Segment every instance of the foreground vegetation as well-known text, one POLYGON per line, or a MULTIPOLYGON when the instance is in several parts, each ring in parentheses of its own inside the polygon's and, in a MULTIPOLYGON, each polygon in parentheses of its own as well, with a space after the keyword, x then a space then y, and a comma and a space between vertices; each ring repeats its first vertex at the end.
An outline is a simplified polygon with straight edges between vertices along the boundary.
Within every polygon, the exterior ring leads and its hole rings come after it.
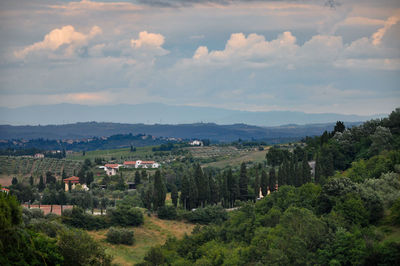
MULTIPOLYGON (((144 254, 149 245, 143 250, 142 265, 301 265, 305 264, 326 265, 399 265, 400 243, 399 235, 400 227, 400 109, 396 109, 387 119, 369 121, 359 126, 348 129, 339 121, 333 130, 317 137, 307 138, 302 143, 270 147, 266 153, 258 142, 251 148, 244 146, 254 144, 239 142, 234 144, 236 148, 257 150, 263 157, 258 162, 234 161, 215 167, 204 164, 211 162, 202 155, 196 157, 173 145, 156 148, 151 152, 163 152, 159 156, 176 154, 176 158, 163 165, 161 170, 151 171, 132 169, 122 170, 117 176, 93 175, 93 169, 103 162, 103 158, 85 159, 78 174, 80 181, 90 187, 89 192, 79 188, 66 194, 52 173, 46 173, 46 182, 25 184, 15 179, 9 193, 17 196, 19 202, 34 201, 50 204, 72 204, 79 207, 63 213, 57 221, 67 228, 80 228, 88 230, 100 230, 101 234, 92 233, 110 253, 116 252, 121 245, 106 242, 124 242, 129 245, 131 239, 122 238, 123 231, 129 233, 133 230, 133 242, 135 243, 138 229, 146 226, 146 220, 161 226, 152 216, 156 215, 166 223, 183 220, 205 225, 195 229, 192 235, 179 240, 172 233, 163 246, 154 247, 144 254), (128 190, 126 181, 134 182, 136 190, 128 190), (96 210, 105 215, 92 215, 96 210), (151 217, 142 214, 144 209, 151 217)), ((140 261, 139 257, 128 255, 131 246, 125 245, 119 256, 125 257, 124 261, 140 261)))

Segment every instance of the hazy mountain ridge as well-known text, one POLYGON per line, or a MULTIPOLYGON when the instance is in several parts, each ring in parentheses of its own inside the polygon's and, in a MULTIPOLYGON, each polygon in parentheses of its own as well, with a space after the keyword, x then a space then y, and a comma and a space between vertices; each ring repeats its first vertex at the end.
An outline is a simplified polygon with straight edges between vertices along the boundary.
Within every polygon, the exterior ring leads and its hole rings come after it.
POLYGON ((148 103, 150 104, 94 106, 90 106, 74 104, 65 104, 34 106, 13 108, 0 107, 0 124, 21 125, 33 125, 66 124, 89 121, 94 121, 135 124, 139 123, 152 124, 186 124, 202 122, 206 123, 229 124, 241 123, 258 126, 277 126, 287 124, 297 124, 301 125, 317 123, 328 123, 335 122, 339 120, 349 122, 365 121, 373 118, 377 118, 384 115, 364 116, 329 113, 314 114, 301 112, 287 111, 256 112, 231 110, 220 108, 184 106, 175 106, 156 103, 148 103))
MULTIPOLYGON (((302 125, 291 125, 275 127, 264 127, 252 126, 244 124, 222 125, 218 125, 214 123, 203 123, 170 125, 158 124, 152 125, 136 124, 108 123, 87 122, 73 124, 38 126, 22 126, 0 125, 0 139, 36 139, 40 138, 47 139, 81 139, 95 137, 106 137, 117 134, 149 134, 158 137, 170 137, 188 139, 209 139, 217 141, 232 141, 240 138, 246 140, 254 139, 273 140, 286 139, 291 138, 296 139, 308 136, 319 135, 324 131, 333 129, 334 123, 302 125)), ((356 122, 346 123, 346 126, 351 126, 361 124, 356 122)))

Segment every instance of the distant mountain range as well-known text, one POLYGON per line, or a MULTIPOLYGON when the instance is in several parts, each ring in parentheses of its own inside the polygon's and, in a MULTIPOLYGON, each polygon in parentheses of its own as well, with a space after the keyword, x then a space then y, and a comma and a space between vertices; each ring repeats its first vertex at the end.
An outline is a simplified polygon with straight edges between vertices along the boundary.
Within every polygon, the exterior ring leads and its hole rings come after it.
MULTIPOLYGON (((137 124, 107 123, 86 122, 73 124, 38 126, 22 126, 0 125, 0 139, 6 140, 15 139, 52 139, 56 140, 63 139, 84 139, 94 137, 106 137, 118 134, 141 134, 151 135, 157 137, 163 137, 189 139, 207 139, 224 142, 238 140, 239 138, 245 140, 264 140, 270 143, 278 143, 286 141, 297 140, 303 137, 308 136, 320 135, 326 130, 332 131, 335 123, 300 125, 290 125, 274 127, 267 127, 251 126, 244 124, 222 125, 218 125, 214 123, 203 123, 187 124, 169 125, 157 124, 153 125, 137 124)), ((348 127, 360 124, 360 122, 349 122, 344 124, 348 127)))
POLYGON ((338 121, 352 122, 365 121, 374 118, 386 116, 386 114, 371 116, 348 115, 331 113, 314 114, 301 112, 287 111, 254 112, 246 111, 241 111, 207 107, 175 106, 156 103, 148 103, 150 104, 95 106, 89 106, 73 104, 65 104, 34 106, 14 108, 10 108, 0 107, 0 124, 19 125, 43 125, 56 124, 56 125, 88 121, 92 121, 135 124, 135 123, 154 124, 180 124, 197 123, 201 122, 206 123, 214 123, 222 125, 236 124, 239 123, 258 126, 276 126, 288 124, 295 124, 302 125, 316 123, 330 123, 338 121))

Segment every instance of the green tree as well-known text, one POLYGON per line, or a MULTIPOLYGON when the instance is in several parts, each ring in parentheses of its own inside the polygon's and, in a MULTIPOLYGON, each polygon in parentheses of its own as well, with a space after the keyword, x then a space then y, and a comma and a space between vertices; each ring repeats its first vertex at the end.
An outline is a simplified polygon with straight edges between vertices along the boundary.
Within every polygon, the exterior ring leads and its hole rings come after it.
POLYGON ((32 188, 34 184, 34 180, 32 174, 29 179, 29 183, 32 188))
POLYGON ((40 192, 44 190, 45 186, 43 179, 43 177, 41 174, 40 177, 38 185, 38 189, 40 192))
POLYGON ((181 205, 182 205, 184 209, 189 209, 188 202, 189 201, 190 185, 188 177, 185 175, 184 174, 182 178, 181 191, 180 199, 181 205))
POLYGON ((57 244, 60 251, 64 258, 64 265, 69 265, 73 266, 78 265, 111 265, 112 256, 105 254, 105 249, 84 231, 80 230, 69 229, 61 232, 58 238, 58 242, 57 244))
POLYGON ((262 195, 265 196, 268 194, 268 189, 269 181, 268 176, 265 170, 263 169, 261 172, 261 178, 260 183, 261 187, 262 195))
POLYGON ((141 177, 139 171, 135 171, 135 175, 134 180, 135 184, 137 185, 141 183, 141 177))
POLYGON ((275 191, 276 185, 276 173, 274 168, 272 166, 269 171, 269 182, 268 186, 270 191, 271 192, 275 191))
POLYGON ((15 177, 13 177, 12 180, 12 185, 17 185, 18 183, 18 179, 15 177))
POLYGON ((310 171, 311 169, 308 163, 308 161, 306 153, 304 153, 304 156, 302 161, 301 174, 301 184, 302 184, 306 183, 311 182, 311 173, 310 171))
POLYGON ((178 199, 178 192, 177 188, 175 184, 171 184, 171 196, 172 202, 175 207, 177 207, 178 199))
POLYGON ((243 162, 241 165, 240 169, 239 184, 239 199, 242 200, 247 200, 248 198, 248 179, 247 175, 246 164, 243 162))
POLYGON ((154 210, 156 210, 160 207, 164 206, 165 204, 166 192, 166 188, 161 176, 161 174, 159 170, 157 170, 154 176, 153 196, 153 206, 154 210))

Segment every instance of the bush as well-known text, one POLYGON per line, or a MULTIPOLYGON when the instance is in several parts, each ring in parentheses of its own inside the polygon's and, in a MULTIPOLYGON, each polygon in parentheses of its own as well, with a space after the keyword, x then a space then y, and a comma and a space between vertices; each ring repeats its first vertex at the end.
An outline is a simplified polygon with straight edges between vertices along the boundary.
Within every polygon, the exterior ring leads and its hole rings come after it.
POLYGON ((191 222, 196 223, 205 224, 214 223, 218 224, 228 219, 228 215, 225 209, 221 206, 213 205, 215 206, 208 206, 204 208, 200 208, 184 214, 184 218, 191 222))
POLYGON ((177 212, 175 207, 170 205, 166 205, 161 207, 157 210, 157 214, 158 218, 163 219, 169 220, 173 220, 177 218, 177 212))
POLYGON ((107 237, 107 241, 110 243, 115 244, 119 244, 132 245, 134 240, 134 233, 133 231, 128 229, 122 228, 111 227, 108 231, 106 235, 107 237))
POLYGON ((138 226, 142 224, 143 224, 144 220, 142 211, 140 209, 126 205, 121 205, 114 208, 108 208, 107 211, 107 217, 109 218, 110 222, 112 225, 121 226, 138 226))
POLYGON ((61 217, 62 223, 78 228, 81 228, 89 230, 93 230, 105 228, 109 227, 109 224, 105 218, 105 216, 95 216, 84 212, 81 208, 76 207, 72 209, 68 209, 64 211, 63 210, 63 214, 61 217))

